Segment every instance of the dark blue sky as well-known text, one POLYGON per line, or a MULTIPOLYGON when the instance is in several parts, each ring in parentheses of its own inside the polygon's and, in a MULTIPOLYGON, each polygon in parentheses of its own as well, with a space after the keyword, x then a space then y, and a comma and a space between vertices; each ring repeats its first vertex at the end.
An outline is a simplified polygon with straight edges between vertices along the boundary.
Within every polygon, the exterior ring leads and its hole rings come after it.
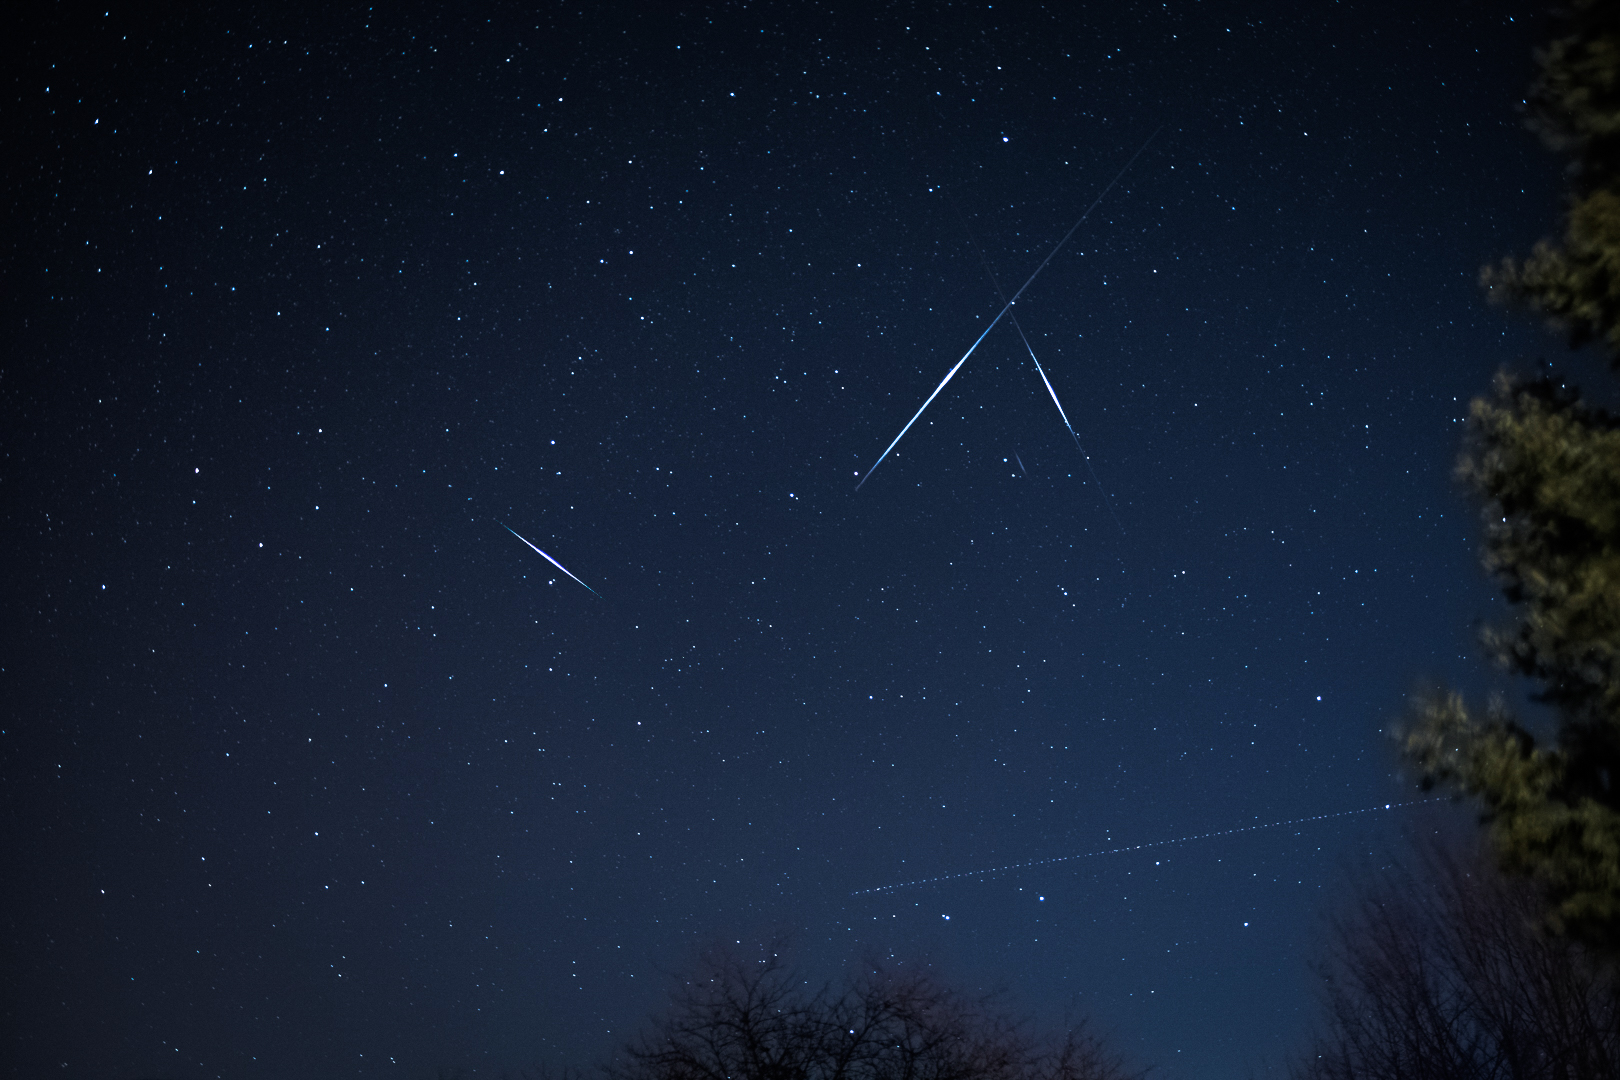
POLYGON ((1483 680, 1471 628, 1496 606, 1476 564, 1473 513, 1449 480, 1466 404, 1501 364, 1560 358, 1557 343, 1480 301, 1476 269, 1555 227, 1558 173, 1513 113, 1547 27, 1523 4, 1170 4, 577 6, 479 11, 266 8, 255 16, 48 12, 8 46, 3 488, 9 559, 0 762, 10 854, 5 1057, 12 1076, 423 1076, 439 1065, 590 1064, 614 1051, 703 945, 786 937, 807 972, 828 976, 864 953, 928 964, 1049 1020, 1078 1009, 1164 1078, 1264 1075, 1308 1032, 1322 921, 1353 871, 1438 819, 1397 809, 986 875, 991 868, 1412 799, 1382 733, 1416 679, 1483 680), (1099 488, 1005 319, 858 493, 854 484, 1001 306, 984 264, 1010 293, 1156 128, 1159 135, 1016 305, 1020 320, 1093 463, 1099 488), (503 525, 552 554, 599 596, 559 574, 503 525))

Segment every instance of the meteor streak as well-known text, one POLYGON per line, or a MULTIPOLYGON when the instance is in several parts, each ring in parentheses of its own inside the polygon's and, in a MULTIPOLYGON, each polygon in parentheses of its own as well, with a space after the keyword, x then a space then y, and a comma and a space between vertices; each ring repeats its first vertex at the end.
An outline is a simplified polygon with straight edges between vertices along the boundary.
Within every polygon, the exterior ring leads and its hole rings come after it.
POLYGON ((1003 307, 986 329, 948 373, 911 419, 857 484, 857 491, 893 449, 904 435, 954 376, 998 322, 1011 308, 1111 190, 1125 174, 1163 127, 1154 132, 1103 190, 1013 296, 1003 307))
POLYGON ((1011 306, 1010 302, 997 316, 944 378, 911 419, 857 484, 856 488, 857 492, 878 465, 887 457, 894 447, 966 361, 984 338, 1011 306))
POLYGON ((1015 316, 1012 321, 1053 401, 1084 459, 1093 480, 1096 484, 1111 515, 1123 535, 1125 531, 1095 471, 1089 455, 1084 449, 1077 434, 1070 423, 1053 388, 1015 316))
POLYGON ((581 580, 570 572, 548 554, 507 526, 501 523, 505 529, 560 570, 569 577, 585 587, 595 595, 599 595, 581 580))

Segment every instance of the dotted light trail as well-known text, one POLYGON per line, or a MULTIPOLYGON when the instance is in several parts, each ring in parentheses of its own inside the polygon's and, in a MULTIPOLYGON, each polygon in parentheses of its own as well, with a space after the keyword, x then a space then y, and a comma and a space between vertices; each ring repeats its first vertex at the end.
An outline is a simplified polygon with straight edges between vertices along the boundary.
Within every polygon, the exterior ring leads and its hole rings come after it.
POLYGON ((1135 845, 1123 846, 1077 854, 1040 859, 997 867, 919 879, 855 891, 850 895, 855 896, 893 891, 913 886, 965 879, 1095 857, 1132 852, 1267 829, 1324 821, 1382 811, 1388 811, 1444 800, 1438 796, 1405 802, 1389 803, 1359 809, 1216 831, 1135 845))

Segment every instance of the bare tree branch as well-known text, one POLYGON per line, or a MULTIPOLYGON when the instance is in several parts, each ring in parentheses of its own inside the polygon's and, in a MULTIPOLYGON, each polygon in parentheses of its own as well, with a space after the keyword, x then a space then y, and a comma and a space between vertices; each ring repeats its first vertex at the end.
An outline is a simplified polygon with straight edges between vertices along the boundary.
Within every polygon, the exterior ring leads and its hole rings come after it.
POLYGON ((1080 1026, 1056 1038, 1038 1038, 986 1001, 967 998, 929 975, 879 968, 847 981, 839 991, 811 988, 776 956, 758 962, 723 954, 711 958, 701 975, 686 980, 670 1009, 607 1070, 609 1080, 1129 1080, 1120 1058, 1080 1026))
POLYGON ((1400 869, 1364 889, 1355 907, 1332 924, 1333 952, 1322 972, 1328 1019, 1309 1056, 1291 1071, 1298 1080, 1607 1080, 1620 1076, 1620 985, 1613 970, 1575 943, 1537 929, 1543 907, 1533 884, 1505 878, 1483 854, 1454 858, 1437 845, 1422 850, 1415 870, 1400 869))

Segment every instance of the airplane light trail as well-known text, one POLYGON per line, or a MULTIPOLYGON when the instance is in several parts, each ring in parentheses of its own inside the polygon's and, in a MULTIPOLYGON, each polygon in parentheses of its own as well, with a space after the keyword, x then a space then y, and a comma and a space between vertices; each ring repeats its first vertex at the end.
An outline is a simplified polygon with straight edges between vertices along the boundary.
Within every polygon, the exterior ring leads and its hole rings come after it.
POLYGON ((1388 803, 1365 808, 1216 831, 1171 839, 1036 860, 981 870, 942 875, 854 891, 849 895, 856 896, 889 892, 912 886, 958 880, 1088 858, 1136 851, 1249 832, 1403 808, 1443 801, 1443 797, 1433 797, 1397 803, 1388 803))
POLYGON ((1011 308, 1111 190, 1125 174, 1163 127, 1154 132, 1103 190, 1013 296, 1004 305, 986 329, 948 373, 911 419, 857 484, 857 492, 909 429, 954 376, 998 322, 1011 308))
POLYGON ((569 577, 596 595, 595 591, 574 575, 548 554, 504 524, 499 523, 509 532, 560 570, 569 577))

